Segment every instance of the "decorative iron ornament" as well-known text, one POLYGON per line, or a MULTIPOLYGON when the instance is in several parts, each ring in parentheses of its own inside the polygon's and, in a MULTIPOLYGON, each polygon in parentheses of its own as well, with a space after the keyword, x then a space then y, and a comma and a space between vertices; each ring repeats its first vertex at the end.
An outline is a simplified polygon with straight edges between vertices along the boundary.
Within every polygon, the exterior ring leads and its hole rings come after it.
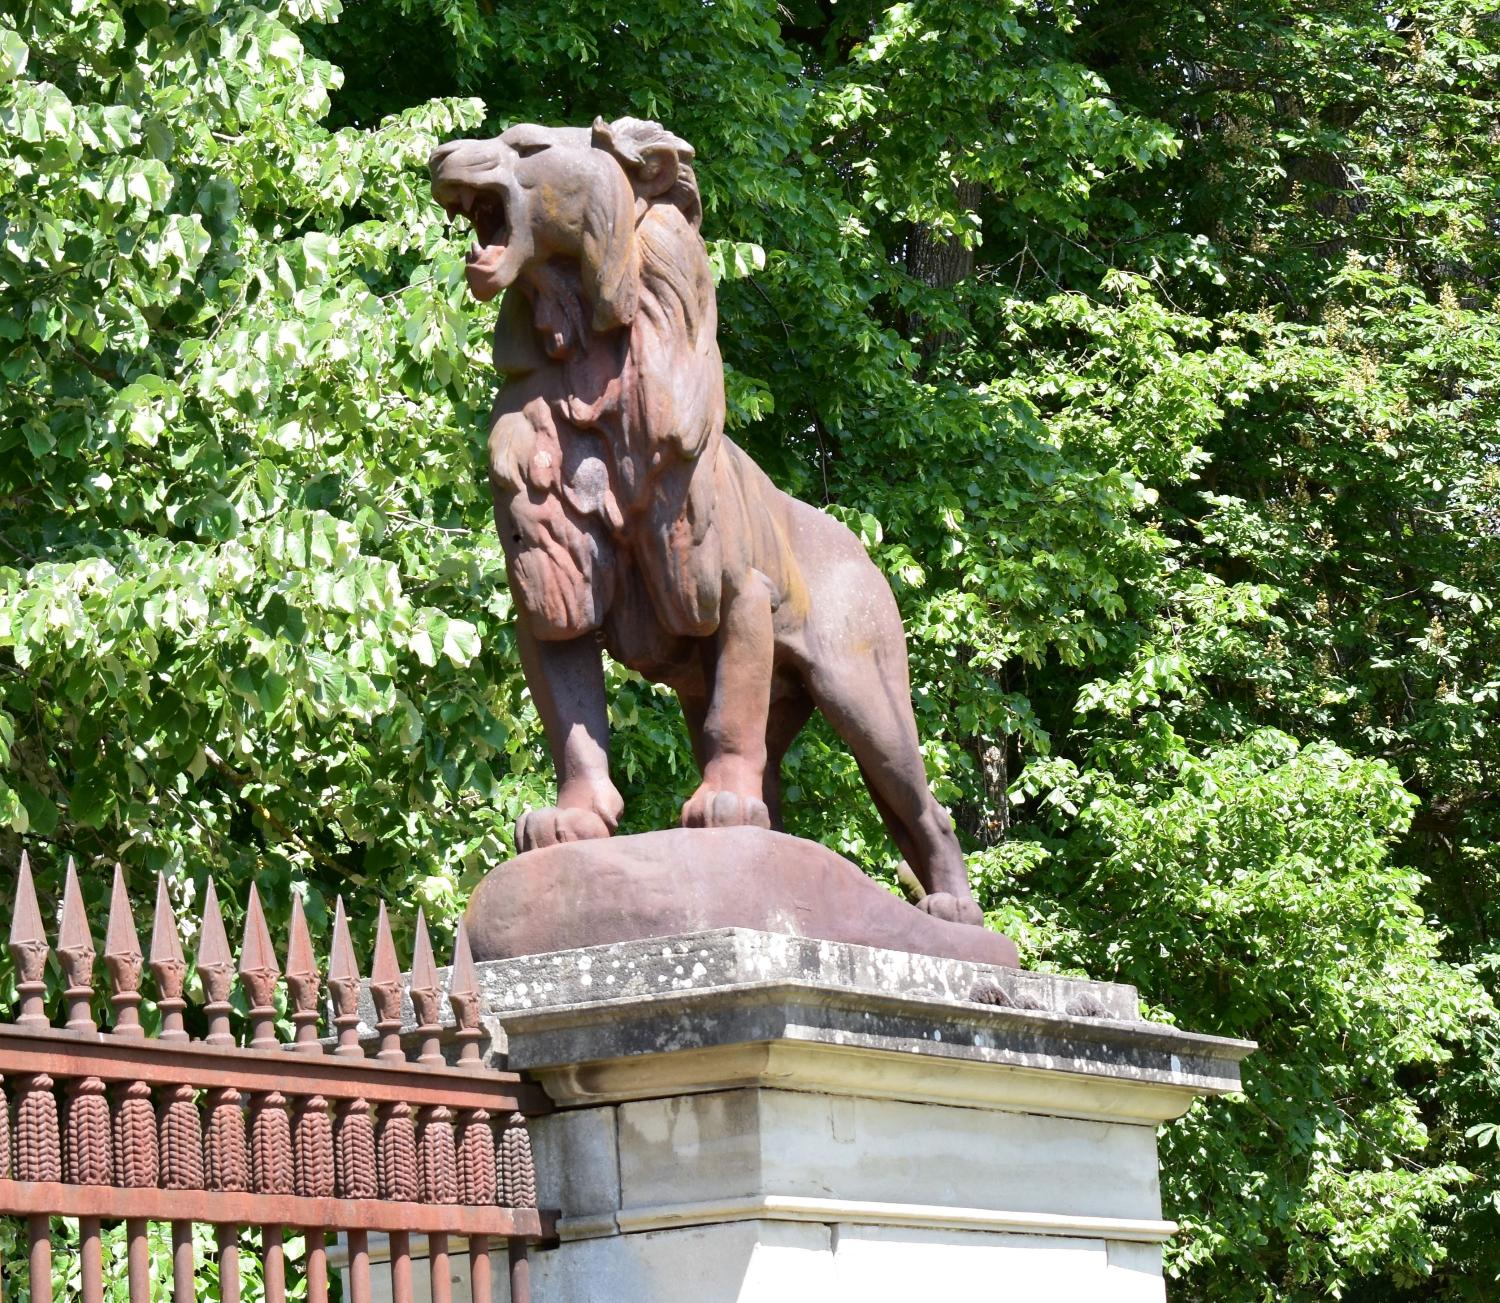
POLYGON ((28 857, 24 851, 20 859, 15 905, 8 945, 15 967, 20 1006, 16 1024, 22 1027, 45 1027, 49 1026, 43 1003, 45 992, 44 970, 49 949, 35 891, 28 857))
POLYGON ((111 989, 110 999, 114 1014, 114 1034, 124 1037, 139 1038, 145 1034, 139 1018, 140 986, 144 960, 137 935, 121 865, 117 863, 114 870, 104 958, 111 989))
POLYGON ((335 1130, 335 1168, 336 1192, 340 1198, 359 1200, 374 1200, 380 1195, 377 1179, 375 1133, 370 1107, 365 1100, 345 1100, 339 1105, 335 1130))
POLYGON ((249 1187, 249 1150, 242 1094, 232 1086, 210 1091, 207 1102, 208 1122, 204 1138, 205 1176, 207 1189, 219 1191, 246 1191, 249 1187))
POLYGON ((324 1097, 315 1095, 299 1099, 293 1123, 293 1143, 295 1166, 295 1192, 300 1196, 316 1198, 333 1196, 335 1189, 334 1167, 335 1155, 328 1101, 324 1097))
POLYGON ((380 1047, 376 1056, 380 1061, 393 1064, 406 1061, 400 1038, 403 1022, 401 974, 386 906, 383 900, 379 907, 376 944, 369 985, 370 994, 377 1013, 376 1029, 380 1034, 380 1047))
POLYGON ((498 1161, 502 1202, 511 1207, 536 1208, 537 1194, 533 1152, 525 1117, 520 1113, 513 1113, 508 1118, 501 1132, 498 1161))
POLYGON ((250 1108, 251 1187, 258 1193, 284 1195, 294 1193, 294 1177, 291 1127, 286 1098, 279 1090, 253 1096, 250 1108))
POLYGON ((377 1174, 380 1198, 413 1203, 419 1198, 415 1128, 410 1105, 404 1102, 383 1104, 378 1110, 376 1132, 377 1174))
POLYGON ((210 878, 207 885, 196 966, 205 996, 204 1011, 208 1020, 207 1044, 226 1047, 235 1045, 229 1022, 230 1007, 229 999, 234 979, 234 966, 221 909, 214 881, 210 878))
POLYGON ((55 1083, 52 1077, 43 1072, 24 1078, 21 1083, 16 1111, 15 1159, 16 1178, 21 1181, 56 1182, 62 1180, 61 1141, 57 1101, 53 1091, 55 1083))
POLYGON ((74 1080, 70 1087, 66 1115, 65 1180, 75 1185, 110 1185, 113 1178, 110 1110, 104 1082, 95 1076, 74 1080))
MULTIPOLYGON (((281 1042, 276 1021, 277 950, 257 889, 248 894, 239 963, 232 956, 214 882, 205 883, 196 965, 202 987, 204 1039, 194 1045, 187 1029, 186 962, 166 881, 159 874, 149 956, 143 959, 121 867, 115 865, 104 950, 112 1028, 100 1037, 95 1021, 95 948, 77 868, 68 864, 56 951, 65 986, 66 1029, 52 1029, 46 1011, 48 942, 29 862, 22 856, 9 935, 20 1000, 14 1022, 0 1025, 0 1214, 27 1218, 33 1264, 51 1262, 51 1217, 77 1217, 84 1303, 102 1301, 101 1227, 108 1219, 127 1222, 129 1298, 140 1303, 152 1297, 147 1223, 172 1222, 174 1298, 196 1297, 193 1221, 218 1227, 220 1291, 225 1303, 238 1303, 240 1226, 260 1226, 266 1297, 285 1297, 284 1226, 309 1228, 305 1271, 309 1303, 327 1303, 326 1230, 347 1232, 352 1258, 361 1259, 371 1230, 390 1234, 395 1278, 410 1280, 409 1234, 428 1234, 435 1299, 446 1298, 449 1236, 466 1236, 476 1300, 489 1298, 492 1242, 505 1250, 522 1299, 526 1244, 551 1233, 552 1217, 535 1211, 535 1173, 523 1115, 546 1110, 545 1096, 510 1073, 483 1068, 477 977, 465 932, 458 928, 449 1001, 454 1012, 458 1067, 443 1061, 441 989, 425 917, 416 920, 411 987, 419 1045, 417 1063, 409 1063, 401 1042, 404 987, 387 910, 380 909, 371 985, 380 1044, 373 1058, 360 1042, 360 976, 343 901, 336 906, 327 982, 338 1045, 330 1057, 319 1039, 319 971, 302 901, 293 897, 285 977, 294 1039, 281 1042), (160 1027, 151 1035, 140 1017, 145 966, 152 970, 160 1027), (237 976, 248 1010, 248 1047, 237 1045, 231 1001, 237 976)), ((369 1272, 352 1270, 353 1303, 369 1303, 369 1272)))
POLYGON ((281 977, 273 945, 256 886, 253 882, 250 888, 239 967, 240 980, 250 1002, 251 1048, 273 1050, 280 1047, 275 1032, 275 991, 281 977))
POLYGON ((93 971, 96 953, 78 880, 75 863, 70 856, 67 865, 64 900, 56 950, 68 985, 64 993, 68 1007, 67 1030, 92 1034, 97 1028, 92 1011, 92 1000, 94 992, 93 971))
POLYGON ((156 1123, 151 1089, 145 1082, 137 1081, 128 1084, 121 1090, 114 1119, 115 1172, 118 1185, 125 1188, 144 1189, 157 1187, 158 1179, 158 1152, 156 1123))
POLYGON ((361 983, 358 964, 353 948, 342 896, 336 899, 332 950, 327 979, 335 1011, 334 1022, 338 1038, 335 1054, 343 1057, 364 1058, 364 1051, 359 1041, 359 996, 361 983))
POLYGON ((457 1026, 455 1040, 459 1046, 458 1067, 476 1070, 483 1067, 479 1045, 483 1037, 480 1027, 480 1003, 477 976, 465 924, 461 918, 456 931, 454 956, 450 983, 449 1000, 457 1026))
POLYGON ((9 1106, 4 1086, 4 1078, 0 1076, 0 1180, 8 1179, 11 1174, 11 1141, 9 1119, 9 1106))
POLYGON ((440 1046, 441 1025, 439 1008, 442 997, 435 961, 423 911, 419 907, 410 979, 410 992, 417 1023, 417 1034, 420 1040, 418 1063, 431 1066, 443 1066, 444 1061, 440 1046))
POLYGON ((324 1051, 316 1033, 319 1020, 318 1002, 320 989, 319 974, 301 896, 294 896, 286 972, 286 976, 292 1008, 291 1018, 296 1030, 292 1048, 303 1053, 320 1054, 324 1051))
POLYGON ((202 1125, 194 1087, 184 1082, 167 1092, 159 1123, 158 1141, 161 1187, 170 1190, 204 1190, 203 1144, 202 1125))
POLYGON ((157 1038, 165 1042, 180 1042, 188 1039, 183 1022, 183 1013, 186 1004, 183 993, 187 970, 165 876, 159 873, 148 964, 155 979, 162 1025, 157 1038))

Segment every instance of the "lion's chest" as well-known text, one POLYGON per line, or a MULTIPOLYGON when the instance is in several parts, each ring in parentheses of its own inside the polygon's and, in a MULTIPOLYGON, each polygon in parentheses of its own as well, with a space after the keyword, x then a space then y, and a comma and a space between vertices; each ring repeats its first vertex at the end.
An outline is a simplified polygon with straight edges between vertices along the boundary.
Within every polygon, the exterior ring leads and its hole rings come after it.
POLYGON ((687 462, 653 459, 630 447, 628 438, 614 439, 606 426, 575 421, 578 400, 555 400, 529 379, 506 389, 510 401, 498 404, 490 441, 491 479, 514 591, 529 614, 552 637, 579 636, 608 626, 624 663, 678 657, 663 641, 709 635, 717 626, 723 566, 713 530, 713 459, 687 462))

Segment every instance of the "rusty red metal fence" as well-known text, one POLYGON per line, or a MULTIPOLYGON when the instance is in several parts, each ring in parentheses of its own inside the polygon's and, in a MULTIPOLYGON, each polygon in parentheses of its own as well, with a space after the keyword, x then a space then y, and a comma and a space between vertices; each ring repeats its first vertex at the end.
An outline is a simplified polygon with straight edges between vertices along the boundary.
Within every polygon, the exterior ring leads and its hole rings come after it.
POLYGON ((20 1005, 13 1022, 0 1025, 0 1215, 26 1218, 32 1303, 52 1303, 53 1217, 77 1218, 83 1301, 103 1303, 101 1236, 105 1223, 124 1222, 130 1303, 151 1300, 148 1224, 171 1223, 173 1303, 197 1299, 193 1223, 216 1226, 219 1290, 222 1303, 239 1303, 241 1230, 258 1227, 265 1300, 285 1303, 287 1228, 305 1235, 308 1303, 329 1298, 327 1236, 345 1235, 352 1303, 371 1303, 370 1233, 388 1234, 393 1303, 412 1303, 411 1233, 427 1235, 432 1303, 451 1303, 450 1236, 467 1240, 472 1300, 492 1303, 492 1252, 505 1254, 513 1303, 529 1300, 527 1245, 551 1233, 551 1218, 539 1212, 526 1117, 548 1109, 538 1088, 482 1063, 478 982, 461 925, 447 994, 456 1025, 457 1063, 444 1061, 439 978, 425 921, 418 913, 410 986, 418 1044, 414 1063, 402 1045, 404 987, 386 908, 382 903, 369 990, 377 1013, 378 1051, 367 1056, 359 1035, 360 976, 342 900, 337 905, 327 978, 335 1044, 319 1039, 321 982, 302 903, 293 902, 285 977, 293 1038, 278 1038, 276 995, 282 976, 259 895, 252 885, 237 972, 248 1009, 249 1045, 240 1046, 231 1030, 231 998, 236 971, 212 879, 205 895, 196 959, 206 1034, 194 1039, 185 1028, 187 966, 165 881, 159 878, 149 956, 142 955, 120 868, 115 873, 104 955, 112 1026, 102 1032, 95 1022, 95 947, 75 868, 69 863, 55 951, 65 980, 66 1026, 53 1028, 45 1008, 48 943, 29 865, 22 855, 10 939, 20 1005), (150 966, 161 1026, 149 1036, 140 1017, 142 973, 150 966))

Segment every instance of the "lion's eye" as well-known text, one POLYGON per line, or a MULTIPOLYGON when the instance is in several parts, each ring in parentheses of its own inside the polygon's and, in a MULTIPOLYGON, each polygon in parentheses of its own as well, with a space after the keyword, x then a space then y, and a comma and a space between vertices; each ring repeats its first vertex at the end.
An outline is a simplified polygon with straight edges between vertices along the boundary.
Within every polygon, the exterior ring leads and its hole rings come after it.
POLYGON ((515 147, 515 151, 520 157, 525 158, 530 157, 546 150, 550 147, 547 143, 532 143, 519 145, 515 147))

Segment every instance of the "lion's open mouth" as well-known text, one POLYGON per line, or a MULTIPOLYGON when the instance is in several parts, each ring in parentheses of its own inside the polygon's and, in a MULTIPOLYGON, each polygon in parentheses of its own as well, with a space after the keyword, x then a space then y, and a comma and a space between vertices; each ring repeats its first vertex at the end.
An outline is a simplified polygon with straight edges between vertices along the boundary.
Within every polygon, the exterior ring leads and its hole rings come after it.
POLYGON ((443 185, 441 201, 450 218, 465 215, 471 223, 476 237, 466 256, 467 279, 476 298, 487 300, 501 288, 495 279, 510 238, 510 227, 504 191, 450 183, 443 185))

